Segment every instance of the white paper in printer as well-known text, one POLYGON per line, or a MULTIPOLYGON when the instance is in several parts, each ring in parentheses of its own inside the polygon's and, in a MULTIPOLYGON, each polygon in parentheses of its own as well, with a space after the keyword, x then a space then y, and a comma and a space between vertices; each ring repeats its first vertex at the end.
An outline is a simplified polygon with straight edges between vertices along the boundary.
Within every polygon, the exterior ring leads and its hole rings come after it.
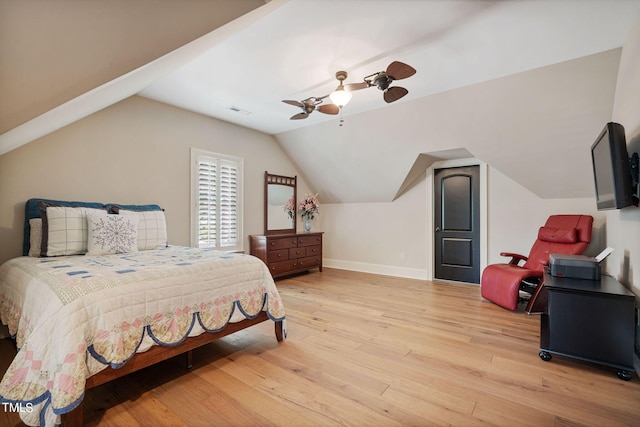
POLYGON ((595 259, 596 262, 599 263, 605 259, 606 257, 612 253, 614 249, 610 247, 607 247, 596 256, 595 259))

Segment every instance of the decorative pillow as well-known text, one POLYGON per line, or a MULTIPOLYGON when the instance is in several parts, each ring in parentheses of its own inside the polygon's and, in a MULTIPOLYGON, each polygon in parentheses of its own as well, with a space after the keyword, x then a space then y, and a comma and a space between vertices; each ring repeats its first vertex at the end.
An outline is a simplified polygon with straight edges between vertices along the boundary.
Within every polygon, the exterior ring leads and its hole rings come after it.
POLYGON ((31 218, 29 221, 30 232, 29 236, 30 242, 28 256, 35 257, 40 257, 41 252, 42 238, 42 218, 31 218))
POLYGON ((96 213, 92 212, 87 214, 88 236, 87 247, 88 251, 85 255, 99 255, 138 252, 137 241, 138 218, 131 216, 124 216, 108 214, 105 212, 96 213))
POLYGON ((167 239, 166 220, 163 210, 147 211, 136 211, 119 209, 118 214, 125 216, 134 216, 138 218, 138 250, 146 250, 163 248, 167 246, 167 239))
POLYGON ((42 221, 42 235, 41 256, 55 256, 83 254, 87 252, 87 221, 86 216, 88 212, 107 212, 105 210, 79 207, 66 207, 46 205, 43 210, 42 221))
MULTIPOLYGON (((46 217, 46 207, 50 206, 79 207, 97 209, 106 209, 104 204, 96 202, 88 202, 66 201, 37 198, 31 198, 25 204, 25 218, 29 219, 46 217)), ((25 221, 25 224, 23 228, 23 255, 27 256, 31 247, 30 242, 30 232, 31 228, 28 221, 25 221)), ((47 231, 43 220, 42 229, 42 239, 47 239, 47 231)))
POLYGON ((541 240, 556 243, 577 243, 577 231, 575 228, 565 229, 558 229, 547 227, 540 227, 538 237, 541 240))

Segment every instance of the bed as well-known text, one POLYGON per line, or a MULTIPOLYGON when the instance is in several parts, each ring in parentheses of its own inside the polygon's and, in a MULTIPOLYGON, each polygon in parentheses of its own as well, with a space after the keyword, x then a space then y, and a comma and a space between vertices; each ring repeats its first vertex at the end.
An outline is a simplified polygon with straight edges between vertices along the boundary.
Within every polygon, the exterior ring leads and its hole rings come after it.
POLYGON ((164 211, 158 205, 126 205, 30 199, 25 205, 25 218, 23 256, 8 261, 0 267, 0 318, 16 341, 18 353, 0 383, 0 402, 11 410, 19 411, 21 419, 28 425, 60 425, 62 414, 66 425, 82 425, 82 401, 85 390, 150 365, 196 348, 229 334, 267 320, 274 320, 276 340, 283 341, 285 336, 283 305, 270 273, 262 261, 249 255, 167 245, 164 211))

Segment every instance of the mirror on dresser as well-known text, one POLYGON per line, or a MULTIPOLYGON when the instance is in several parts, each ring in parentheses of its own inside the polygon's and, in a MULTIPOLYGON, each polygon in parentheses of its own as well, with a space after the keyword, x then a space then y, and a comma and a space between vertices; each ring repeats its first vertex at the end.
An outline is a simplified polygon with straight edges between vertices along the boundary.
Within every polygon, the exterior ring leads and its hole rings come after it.
POLYGON ((265 206, 264 210, 265 220, 265 235, 296 233, 297 176, 291 177, 272 174, 265 171, 265 206), (283 209, 291 199, 292 201, 293 213, 292 217, 283 209))

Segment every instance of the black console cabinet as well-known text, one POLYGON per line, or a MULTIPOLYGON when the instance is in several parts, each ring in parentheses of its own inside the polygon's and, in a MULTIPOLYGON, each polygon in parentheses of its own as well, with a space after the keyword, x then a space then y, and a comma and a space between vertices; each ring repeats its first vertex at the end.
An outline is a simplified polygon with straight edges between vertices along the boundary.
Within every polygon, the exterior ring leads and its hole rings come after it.
POLYGON ((635 314, 635 295, 611 277, 603 275, 599 281, 555 277, 545 272, 544 285, 548 294, 547 311, 541 315, 540 356, 545 361, 551 360, 552 354, 566 356, 616 368, 620 379, 629 380, 633 371, 635 314))

